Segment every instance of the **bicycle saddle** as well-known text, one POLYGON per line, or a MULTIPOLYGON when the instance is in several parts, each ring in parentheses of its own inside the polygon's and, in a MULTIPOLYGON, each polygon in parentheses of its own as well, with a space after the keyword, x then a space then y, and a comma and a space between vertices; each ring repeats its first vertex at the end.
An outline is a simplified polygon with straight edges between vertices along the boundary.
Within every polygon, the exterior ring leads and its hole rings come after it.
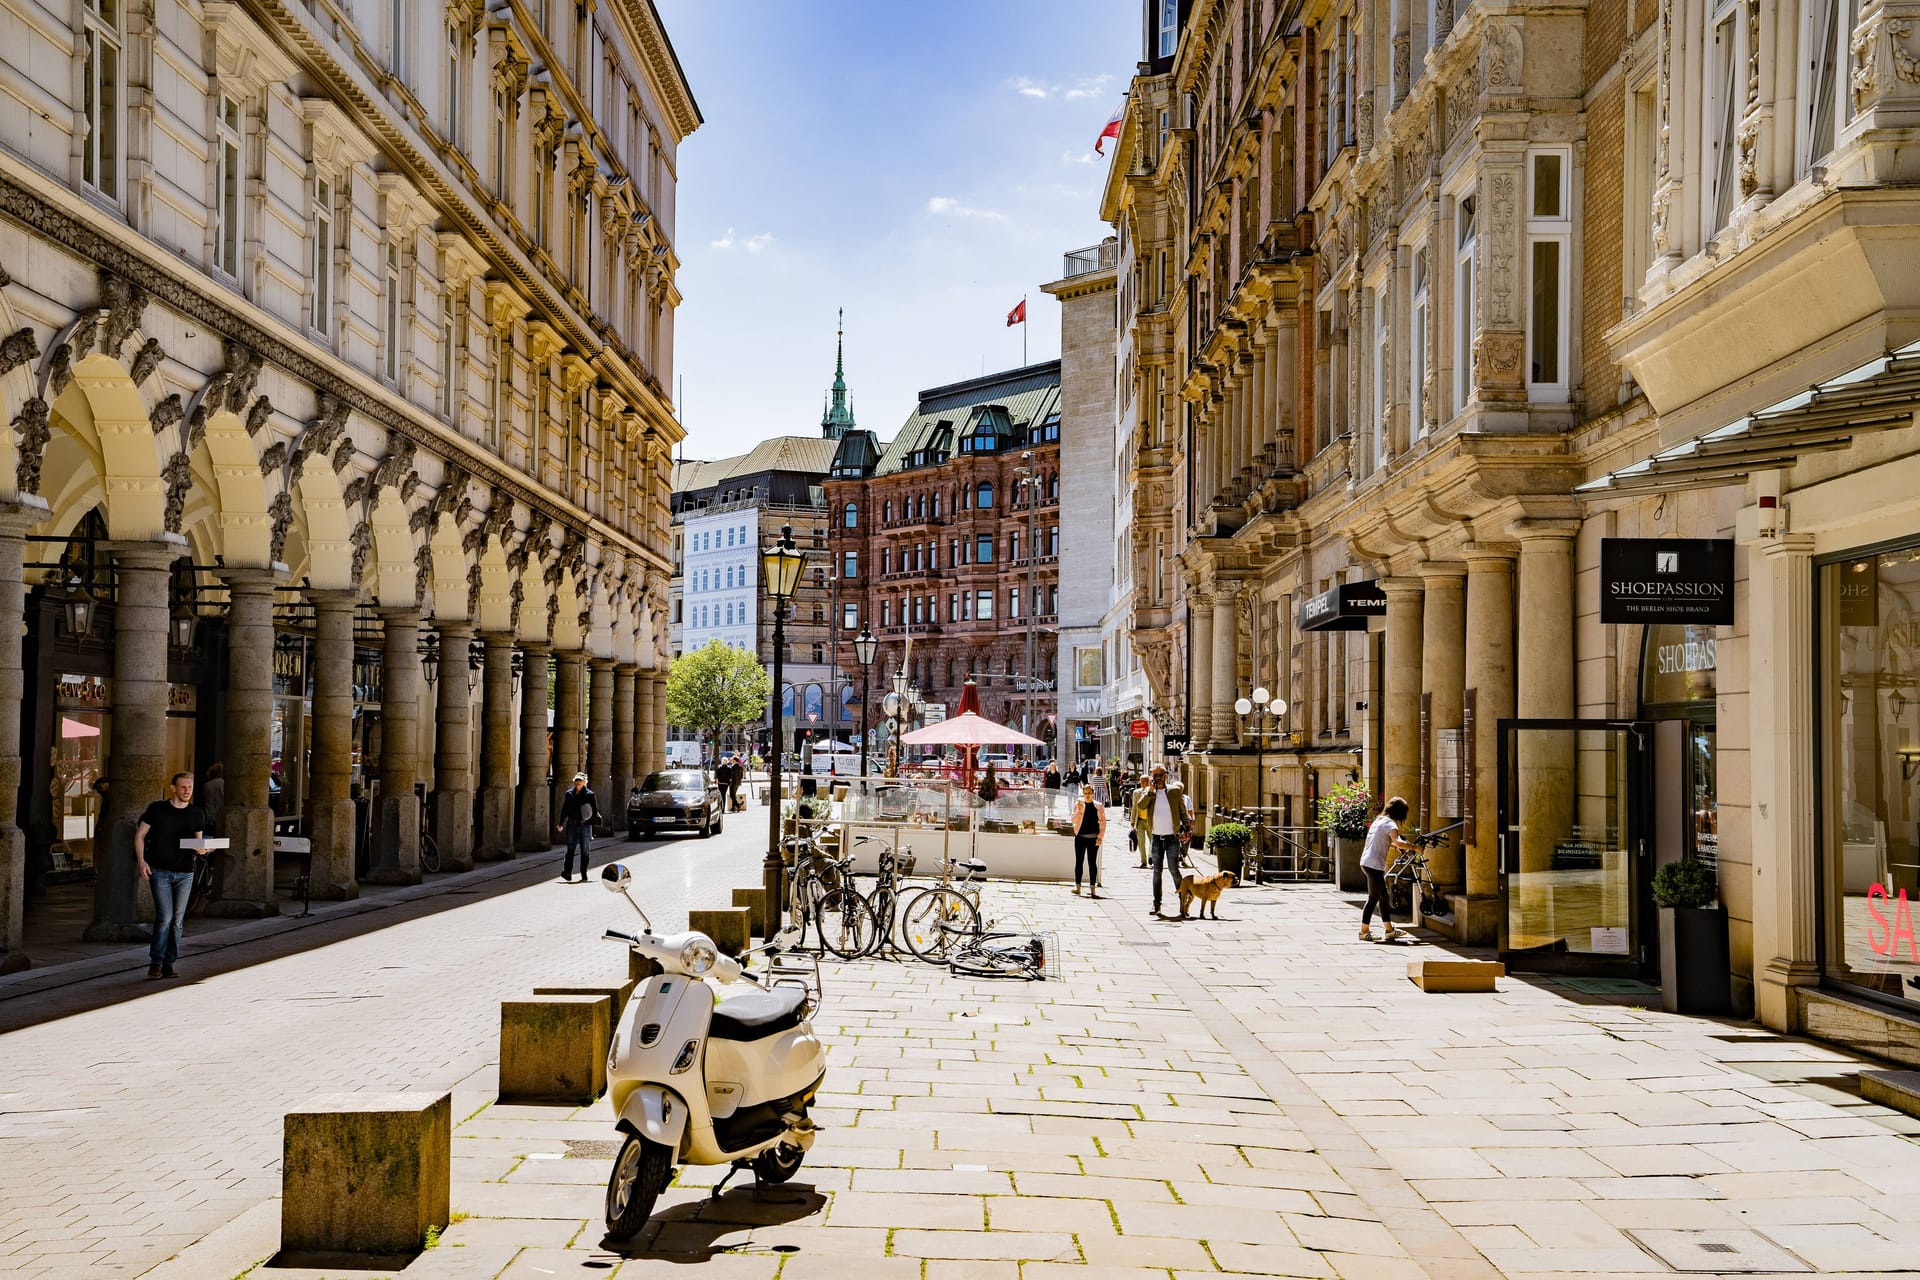
POLYGON ((958 860, 953 864, 956 870, 962 870, 977 874, 984 873, 987 869, 987 864, 983 861, 975 859, 958 860))

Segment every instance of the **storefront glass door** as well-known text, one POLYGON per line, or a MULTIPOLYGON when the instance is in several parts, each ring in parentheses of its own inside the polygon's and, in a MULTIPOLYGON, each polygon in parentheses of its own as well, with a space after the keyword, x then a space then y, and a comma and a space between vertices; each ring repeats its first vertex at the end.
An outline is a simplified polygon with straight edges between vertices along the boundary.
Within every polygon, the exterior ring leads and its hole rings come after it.
POLYGON ((1647 844, 1643 816, 1648 794, 1646 726, 1637 723, 1582 721, 1503 721, 1500 743, 1500 821, 1503 956, 1515 970, 1631 974, 1652 963, 1653 946, 1645 906, 1647 844))

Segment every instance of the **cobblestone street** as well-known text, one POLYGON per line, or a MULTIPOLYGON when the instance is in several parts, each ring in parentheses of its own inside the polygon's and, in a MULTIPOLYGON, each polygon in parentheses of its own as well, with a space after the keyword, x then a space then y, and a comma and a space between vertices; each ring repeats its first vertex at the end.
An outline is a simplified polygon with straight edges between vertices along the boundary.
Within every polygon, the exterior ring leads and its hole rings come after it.
MULTIPOLYGON (((698 1263, 704 1276, 791 1280, 827 1275, 1028 1280, 1238 1273, 1359 1279, 1912 1271, 1920 1237, 1906 1209, 1920 1183, 1912 1120, 1859 1100, 1847 1055, 1752 1027, 1648 1012, 1649 990, 1595 995, 1561 982, 1504 979, 1498 995, 1424 995, 1405 978, 1406 960, 1438 948, 1370 946, 1352 941, 1352 903, 1325 888, 1245 887, 1227 893, 1221 922, 1160 923, 1145 915, 1145 875, 1112 849, 1107 900, 1074 899, 1063 885, 990 886, 991 914, 1059 932, 1064 972, 1048 984, 968 982, 913 962, 830 963, 820 1028, 831 1049, 823 1134, 796 1183, 759 1197, 741 1183, 707 1202, 713 1170, 684 1171, 631 1261, 601 1247, 599 1213, 612 1120, 604 1102, 582 1109, 493 1106, 494 1001, 537 981, 603 977, 619 965, 590 939, 623 910, 600 892, 543 883, 232 975, 8 1036, 0 1051, 61 1085, 8 1105, 4 1263, 27 1275, 136 1274, 212 1231, 154 1274, 164 1280, 244 1274, 274 1251, 280 1105, 326 1087, 455 1089, 454 1224, 406 1277, 657 1273, 662 1263, 698 1263), (178 1028, 167 1047, 145 1055, 124 1034, 137 1009, 144 1038, 178 1028), (213 1038, 237 1000, 251 1010, 243 1035, 213 1038), (184 1101, 156 1127, 150 1100, 157 1091, 184 1101), (267 993, 291 983, 309 991, 297 1000, 267 993)), ((642 854, 653 901, 703 904, 756 874, 749 822, 716 842, 642 854)))

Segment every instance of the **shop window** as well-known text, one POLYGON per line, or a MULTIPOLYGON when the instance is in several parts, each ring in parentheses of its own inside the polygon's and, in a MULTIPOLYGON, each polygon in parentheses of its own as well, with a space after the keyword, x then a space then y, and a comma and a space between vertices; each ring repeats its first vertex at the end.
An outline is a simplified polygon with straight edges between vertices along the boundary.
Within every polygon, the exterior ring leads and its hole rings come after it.
POLYGON ((1920 1005, 1920 947, 1912 917, 1920 894, 1920 546, 1825 565, 1820 569, 1821 671, 1823 820, 1822 846, 1824 960, 1828 977, 1887 998, 1920 1005))

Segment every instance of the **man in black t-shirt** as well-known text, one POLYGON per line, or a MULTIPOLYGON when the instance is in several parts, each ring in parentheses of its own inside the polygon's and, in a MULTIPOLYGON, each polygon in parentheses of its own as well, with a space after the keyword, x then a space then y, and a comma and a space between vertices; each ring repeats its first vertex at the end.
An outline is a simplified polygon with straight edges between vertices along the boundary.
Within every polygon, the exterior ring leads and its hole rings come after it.
POLYGON ((192 803, 195 777, 189 772, 179 772, 170 779, 169 798, 151 803, 140 817, 133 840, 140 876, 149 880, 157 911, 150 948, 149 978, 170 978, 176 976, 174 967, 194 874, 196 854, 181 847, 181 840, 203 837, 208 824, 204 809, 192 803))
POLYGON ((570 879, 576 846, 579 852, 581 882, 586 881, 593 824, 597 814, 597 797, 589 787, 585 773, 575 773, 571 787, 563 795, 557 831, 564 833, 566 842, 563 880, 570 879))

